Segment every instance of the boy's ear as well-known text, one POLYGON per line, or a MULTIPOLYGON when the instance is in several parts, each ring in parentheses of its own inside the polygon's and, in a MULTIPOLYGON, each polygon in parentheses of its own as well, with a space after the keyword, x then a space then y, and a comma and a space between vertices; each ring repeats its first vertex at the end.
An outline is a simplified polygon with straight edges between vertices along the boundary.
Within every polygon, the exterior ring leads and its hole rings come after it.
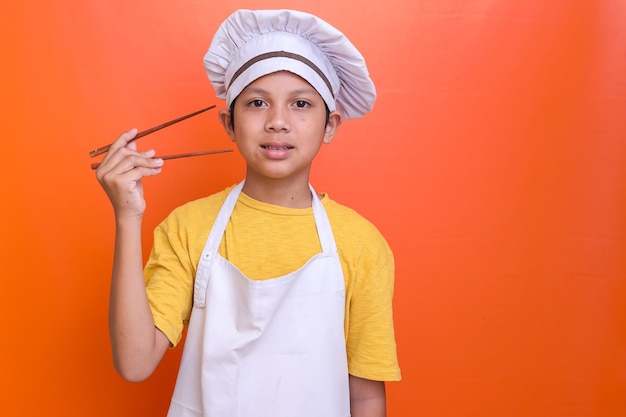
POLYGON ((342 117, 341 113, 337 111, 334 111, 329 113, 328 123, 326 124, 324 138, 323 143, 327 144, 331 143, 337 132, 342 122, 342 117))
POLYGON ((226 132, 229 136, 232 141, 234 141, 234 131, 232 123, 232 119, 230 111, 227 109, 223 109, 219 111, 218 116, 220 122, 226 132))

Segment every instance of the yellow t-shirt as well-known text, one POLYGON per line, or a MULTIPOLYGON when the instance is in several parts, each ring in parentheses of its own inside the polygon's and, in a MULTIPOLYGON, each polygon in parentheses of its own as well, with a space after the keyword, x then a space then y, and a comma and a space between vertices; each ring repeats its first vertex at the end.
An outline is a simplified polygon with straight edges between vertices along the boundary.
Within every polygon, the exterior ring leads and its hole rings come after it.
MULTIPOLYGON (((346 290, 345 331, 349 373, 355 376, 372 380, 391 381, 400 379, 393 326, 392 305, 394 278, 394 261, 390 248, 378 230, 369 222, 353 210, 337 203, 324 194, 321 199, 330 221, 344 275, 346 290)), ((214 221, 228 193, 233 187, 211 196, 188 203, 174 210, 155 230, 153 248, 145 268, 145 278, 148 297, 156 326, 167 336, 173 346, 181 340, 184 325, 189 319, 192 307, 193 284, 199 259, 214 221)), ((295 209, 263 203, 241 193, 229 221, 219 250, 221 255, 235 265, 250 279, 262 280, 282 276, 298 269, 321 250, 312 209, 295 209)))

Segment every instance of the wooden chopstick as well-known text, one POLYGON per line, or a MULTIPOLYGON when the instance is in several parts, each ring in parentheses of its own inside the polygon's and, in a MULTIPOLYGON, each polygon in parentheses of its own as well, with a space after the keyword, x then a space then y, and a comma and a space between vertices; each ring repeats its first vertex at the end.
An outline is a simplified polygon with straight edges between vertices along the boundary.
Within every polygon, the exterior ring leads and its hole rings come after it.
MULTIPOLYGON (((169 126, 199 114, 216 107, 217 106, 213 105, 208 107, 175 119, 156 126, 140 132, 132 139, 129 143, 142 137, 150 134, 169 126)), ((92 158, 101 154, 107 152, 112 144, 108 144, 108 145, 95 149, 89 152, 89 156, 92 158)))
MULTIPOLYGON (((183 158, 190 157, 222 153, 233 152, 233 149, 226 149, 222 150, 207 151, 188 153, 168 155, 157 157, 154 158, 160 158, 164 160, 183 158)), ((91 163, 91 169, 93 170, 97 169, 102 163, 91 163)))

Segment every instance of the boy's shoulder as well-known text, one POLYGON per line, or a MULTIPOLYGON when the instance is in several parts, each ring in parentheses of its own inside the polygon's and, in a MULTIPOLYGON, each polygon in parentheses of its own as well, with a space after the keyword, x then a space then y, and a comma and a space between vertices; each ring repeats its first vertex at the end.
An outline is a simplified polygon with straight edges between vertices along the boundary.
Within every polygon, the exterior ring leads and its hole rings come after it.
POLYGON ((343 238, 351 240, 359 240, 382 243, 386 244, 384 237, 376 226, 368 219, 353 208, 340 203, 326 196, 323 200, 324 206, 327 212, 331 226, 336 237, 340 239, 343 238))
POLYGON ((325 193, 322 199, 323 205, 329 216, 333 218, 337 221, 342 220, 350 220, 355 222, 362 227, 376 227, 370 221, 355 209, 333 199, 325 193))
POLYGON ((174 209, 171 214, 178 216, 199 213, 217 213, 225 201, 228 194, 236 185, 232 185, 224 189, 213 194, 193 200, 189 201, 174 209))
POLYGON ((169 227, 184 228, 195 227, 212 223, 215 219, 228 194, 234 185, 225 189, 204 197, 189 201, 173 209, 167 217, 161 222, 161 227, 169 227))

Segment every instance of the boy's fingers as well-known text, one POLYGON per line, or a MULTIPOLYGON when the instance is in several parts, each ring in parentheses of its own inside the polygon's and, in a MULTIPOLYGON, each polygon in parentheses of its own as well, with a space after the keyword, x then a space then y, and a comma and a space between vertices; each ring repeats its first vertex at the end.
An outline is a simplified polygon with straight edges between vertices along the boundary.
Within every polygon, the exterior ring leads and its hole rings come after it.
POLYGON ((128 140, 131 142, 126 142, 126 147, 133 150, 137 150, 137 143, 135 140, 131 140, 136 136, 137 130, 138 129, 133 129, 128 135, 132 137, 128 140))
POLYGON ((116 141, 112 144, 109 150, 109 154, 113 150, 117 149, 121 147, 130 146, 135 146, 136 150, 136 144, 133 139, 134 139, 138 132, 137 128, 133 128, 126 132, 122 133, 116 141))
POLYGON ((99 179, 110 173, 114 175, 120 175, 138 168, 146 168, 151 169, 158 168, 163 165, 163 160, 159 158, 154 159, 155 151, 151 150, 140 152, 128 149, 119 149, 105 158, 97 169, 95 174, 99 179))
POLYGON ((136 144, 133 140, 137 134, 137 128, 132 129, 123 133, 112 143, 104 156, 103 160, 101 161, 100 166, 104 165, 106 163, 116 155, 117 151, 125 147, 134 151, 136 151, 136 144))
POLYGON ((109 158, 119 149, 124 147, 128 147, 131 149, 136 150, 136 144, 133 140, 137 134, 138 130, 134 128, 130 130, 121 134, 110 146, 104 157, 103 162, 104 162, 109 158))
POLYGON ((138 130, 137 128, 133 128, 129 130, 123 133, 122 133, 121 137, 130 140, 135 137, 138 132, 138 130))

